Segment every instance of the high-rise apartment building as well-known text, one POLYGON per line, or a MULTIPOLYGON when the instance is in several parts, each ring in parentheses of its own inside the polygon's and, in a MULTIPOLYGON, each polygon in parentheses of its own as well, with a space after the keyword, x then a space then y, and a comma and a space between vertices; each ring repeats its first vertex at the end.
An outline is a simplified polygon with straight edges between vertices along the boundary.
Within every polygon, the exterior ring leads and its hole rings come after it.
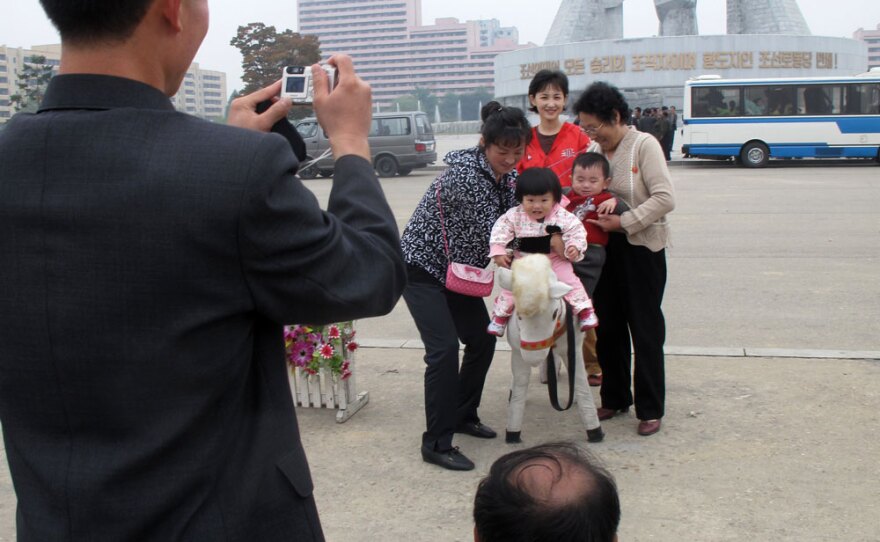
MULTIPOLYGON (((227 99, 226 88, 226 76, 224 72, 202 70, 197 63, 192 63, 177 94, 171 99, 178 110, 209 119, 220 119, 224 118, 227 99)), ((61 45, 49 45, 33 46, 29 49, 10 47, 0 44, 0 124, 5 123, 16 112, 9 98, 19 92, 18 77, 22 66, 34 56, 41 56, 46 58, 45 64, 57 67, 60 63, 61 45)))
POLYGON ((206 119, 217 120, 224 118, 227 100, 226 85, 226 74, 223 72, 201 69, 198 63, 193 63, 186 74, 178 92, 171 100, 177 109, 206 119))
POLYGON ((11 96, 18 94, 20 90, 18 75, 25 63, 29 63, 32 57, 45 57, 45 65, 51 65, 57 70, 60 61, 61 45, 49 45, 33 46, 29 49, 23 48, 8 47, 0 44, 0 124, 6 123, 16 111, 11 101, 11 96))
POLYGON ((494 83, 494 57, 499 53, 525 47, 518 44, 518 31, 514 28, 503 28, 497 19, 460 22, 454 18, 438 18, 433 25, 421 25, 421 0, 298 0, 299 33, 317 35, 325 58, 334 53, 345 53, 354 57, 358 73, 372 86, 374 101, 385 106, 399 96, 410 94, 417 88, 426 88, 439 95, 451 92, 464 93, 481 89, 492 91, 494 83))
POLYGON ((859 28, 853 35, 853 39, 865 42, 868 48, 868 69, 876 67, 880 67, 880 24, 878 24, 875 30, 864 30, 863 28, 859 28))

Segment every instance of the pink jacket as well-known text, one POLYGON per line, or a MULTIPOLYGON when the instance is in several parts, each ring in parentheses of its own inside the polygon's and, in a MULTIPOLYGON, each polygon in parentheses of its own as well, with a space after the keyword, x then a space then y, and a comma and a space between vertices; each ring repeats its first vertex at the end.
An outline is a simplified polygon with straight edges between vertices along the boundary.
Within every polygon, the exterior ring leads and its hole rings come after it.
POLYGON ((540 237, 547 235, 546 227, 550 225, 558 226, 562 232, 562 237, 565 248, 573 246, 579 250, 579 257, 574 261, 580 261, 587 248, 587 235, 584 226, 576 216, 563 208, 560 204, 556 204, 545 218, 543 222, 539 222, 529 216, 520 205, 510 209, 496 221, 491 232, 489 257, 504 254, 508 243, 515 238, 540 237))

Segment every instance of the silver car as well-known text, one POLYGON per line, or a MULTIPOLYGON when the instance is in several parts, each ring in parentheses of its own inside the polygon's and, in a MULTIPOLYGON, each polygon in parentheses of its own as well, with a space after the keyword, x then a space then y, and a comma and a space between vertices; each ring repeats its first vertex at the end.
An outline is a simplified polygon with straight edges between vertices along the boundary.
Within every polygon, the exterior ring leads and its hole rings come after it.
MULTIPOLYGON (((369 139, 373 164, 380 177, 391 177, 397 174, 402 176, 408 174, 414 169, 426 167, 436 161, 437 157, 433 130, 426 114, 422 112, 397 112, 393 113, 377 113, 373 115, 369 139)), ((319 157, 329 149, 327 134, 320 127, 316 119, 310 117, 302 120, 295 126, 305 142, 307 155, 305 163, 306 167, 300 169, 298 175, 304 179, 311 179, 319 175, 329 177, 333 175, 334 159, 330 154, 310 164, 314 159, 319 157)))

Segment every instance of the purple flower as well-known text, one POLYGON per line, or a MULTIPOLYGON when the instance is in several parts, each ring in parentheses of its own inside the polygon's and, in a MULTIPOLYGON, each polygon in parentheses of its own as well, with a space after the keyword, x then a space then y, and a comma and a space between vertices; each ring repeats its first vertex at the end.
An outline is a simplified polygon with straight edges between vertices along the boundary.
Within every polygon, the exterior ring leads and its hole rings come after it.
POLYGON ((292 346, 290 353, 291 360, 296 366, 303 367, 311 360, 314 352, 314 347, 310 343, 303 341, 299 341, 292 346))

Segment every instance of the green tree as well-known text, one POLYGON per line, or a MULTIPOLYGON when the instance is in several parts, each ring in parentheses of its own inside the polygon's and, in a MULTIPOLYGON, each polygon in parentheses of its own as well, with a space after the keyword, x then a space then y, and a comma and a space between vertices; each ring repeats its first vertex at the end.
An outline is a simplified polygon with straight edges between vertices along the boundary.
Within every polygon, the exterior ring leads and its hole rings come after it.
POLYGON ((427 113, 433 119, 436 104, 438 103, 438 98, 427 88, 418 87, 410 94, 401 96, 394 100, 391 110, 395 110, 398 104, 401 111, 413 111, 420 110, 427 113))
POLYGON ((480 120, 480 111, 481 105, 484 105, 493 99, 492 93, 487 89, 483 88, 460 96, 462 107, 462 120, 480 120))
MULTIPOLYGON (((459 94, 450 92, 442 96, 439 101, 439 105, 442 121, 447 122, 458 121, 458 103, 461 97, 459 94)), ((464 111, 461 112, 464 116, 464 111)))
POLYGON ((412 111, 417 110, 418 105, 418 101, 416 97, 411 94, 401 96, 394 100, 394 104, 391 109, 394 110, 397 108, 394 106, 399 106, 400 111, 412 111))
POLYGON ((433 116, 438 100, 437 96, 429 89, 421 87, 416 87, 413 94, 417 101, 416 107, 421 103, 421 110, 427 113, 433 120, 433 116))
POLYGON ((230 95, 226 106, 224 112, 224 122, 228 120, 229 113, 231 106, 232 102, 236 99, 242 95, 237 89, 234 89, 230 95))
POLYGON ((49 82, 54 74, 54 67, 48 64, 45 56, 34 55, 24 60, 21 70, 17 73, 18 79, 18 92, 10 96, 10 101, 17 112, 36 112, 41 102, 49 82))
POLYGON ((279 33, 274 26, 267 26, 263 23, 251 23, 246 26, 239 26, 237 34, 230 43, 242 53, 243 82, 245 86, 240 93, 248 94, 273 83, 281 77, 283 67, 291 65, 310 65, 319 61, 321 56, 320 45, 317 36, 311 35, 304 36, 289 29, 279 33))

